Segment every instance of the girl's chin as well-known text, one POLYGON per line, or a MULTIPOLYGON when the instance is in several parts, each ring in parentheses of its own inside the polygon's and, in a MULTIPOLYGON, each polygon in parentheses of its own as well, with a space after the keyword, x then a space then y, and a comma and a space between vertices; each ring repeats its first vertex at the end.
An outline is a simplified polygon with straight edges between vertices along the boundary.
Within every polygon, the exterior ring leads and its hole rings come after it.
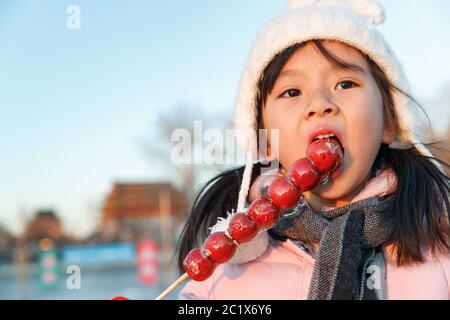
POLYGON ((345 178, 343 170, 333 178, 329 178, 327 183, 318 186, 310 191, 315 195, 322 198, 329 200, 337 200, 343 198, 348 193, 348 189, 345 185, 345 178))
POLYGON ((348 199, 345 199, 338 194, 330 191, 322 193, 318 193, 314 191, 315 192, 311 192, 309 196, 306 196, 306 200, 313 209, 318 212, 328 207, 339 207, 349 203, 348 199))
POLYGON ((318 197, 328 200, 338 200, 343 198, 345 194, 345 193, 342 192, 342 188, 335 187, 321 186, 320 186, 311 191, 311 193, 318 197))

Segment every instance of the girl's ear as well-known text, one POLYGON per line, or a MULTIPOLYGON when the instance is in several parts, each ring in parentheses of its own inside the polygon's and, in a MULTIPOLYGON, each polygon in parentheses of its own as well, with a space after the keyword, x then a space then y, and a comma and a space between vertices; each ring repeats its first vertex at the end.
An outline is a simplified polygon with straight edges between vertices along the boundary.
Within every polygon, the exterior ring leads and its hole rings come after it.
POLYGON ((388 125, 385 125, 382 136, 382 142, 386 144, 390 144, 390 143, 394 142, 397 137, 398 133, 394 125, 390 124, 386 124, 388 125))

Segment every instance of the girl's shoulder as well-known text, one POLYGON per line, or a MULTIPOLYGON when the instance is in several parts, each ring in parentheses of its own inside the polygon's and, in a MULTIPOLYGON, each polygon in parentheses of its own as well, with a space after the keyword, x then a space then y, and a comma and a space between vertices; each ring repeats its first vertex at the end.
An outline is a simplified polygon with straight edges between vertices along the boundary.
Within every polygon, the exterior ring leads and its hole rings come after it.
POLYGON ((388 299, 450 299, 450 253, 445 254, 437 252, 434 254, 429 250, 423 250, 424 262, 406 266, 398 266, 395 257, 395 245, 390 244, 384 247, 387 266, 388 299))

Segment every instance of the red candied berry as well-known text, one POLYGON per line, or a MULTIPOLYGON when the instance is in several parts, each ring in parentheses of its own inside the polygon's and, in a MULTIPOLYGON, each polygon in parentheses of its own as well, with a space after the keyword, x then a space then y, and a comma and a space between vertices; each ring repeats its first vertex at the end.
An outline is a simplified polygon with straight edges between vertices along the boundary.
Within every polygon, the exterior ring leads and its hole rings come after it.
POLYGON ((251 239, 255 237, 258 231, 258 225, 251 220, 245 213, 241 213, 237 212, 239 213, 234 214, 230 221, 228 228, 228 232, 231 237, 240 244, 250 241, 251 239))
POLYGON ((121 296, 117 296, 115 297, 114 297, 110 300, 130 300, 128 298, 121 296))
POLYGON ((333 139, 320 139, 312 142, 309 147, 307 151, 307 156, 312 162, 318 172, 322 174, 330 172, 336 169, 342 162, 343 156, 343 152, 341 146, 337 140, 333 139))
POLYGON ((269 187, 268 191, 268 195, 273 204, 274 204, 280 208, 285 209, 289 209, 293 207, 298 201, 301 193, 295 186, 291 184, 287 178, 283 176, 284 177, 279 177, 273 180, 269 187))
POLYGON ((307 191, 315 188, 319 184, 320 180, 320 176, 316 169, 310 160, 306 158, 302 158, 295 161, 291 166, 289 170, 289 176, 292 182, 302 191, 307 191))
POLYGON ((248 215, 252 221, 256 223, 260 228, 267 228, 273 225, 278 218, 280 213, 280 209, 278 207, 271 203, 271 201, 265 198, 261 198, 252 202, 248 210, 248 215))
POLYGON ((270 174, 269 173, 265 174, 262 174, 257 177, 253 183, 249 191, 249 195, 248 197, 250 202, 254 202, 253 201, 262 197, 267 197, 268 187, 269 187, 271 182, 278 177, 284 176, 283 175, 283 174, 279 172, 278 172, 270 174))
POLYGON ((236 244, 227 236, 225 232, 216 232, 211 234, 204 242, 203 247, 205 254, 212 260, 217 263, 223 263, 231 259, 235 253, 237 248, 236 244))
POLYGON ((190 251, 186 257, 183 262, 183 266, 190 278, 196 281, 202 281, 208 278, 213 272, 215 270, 216 264, 202 252, 200 248, 195 248, 190 251))

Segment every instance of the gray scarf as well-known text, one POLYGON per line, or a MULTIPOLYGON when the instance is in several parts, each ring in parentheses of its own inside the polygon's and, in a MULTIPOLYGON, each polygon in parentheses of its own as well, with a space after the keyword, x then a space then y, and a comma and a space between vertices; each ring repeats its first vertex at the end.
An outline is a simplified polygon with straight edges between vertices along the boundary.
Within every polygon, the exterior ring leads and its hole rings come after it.
POLYGON ((340 207, 326 211, 314 212, 305 202, 301 203, 289 213, 280 218, 271 231, 279 236, 308 243, 319 243, 319 249, 316 260, 308 296, 309 300, 350 299, 358 300, 375 299, 382 299, 385 277, 385 264, 383 252, 379 247, 388 240, 392 233, 394 225, 391 207, 393 196, 384 199, 378 195, 340 207), (371 286, 373 279, 367 278, 367 274, 372 272, 381 279, 375 279, 380 285, 371 286))

